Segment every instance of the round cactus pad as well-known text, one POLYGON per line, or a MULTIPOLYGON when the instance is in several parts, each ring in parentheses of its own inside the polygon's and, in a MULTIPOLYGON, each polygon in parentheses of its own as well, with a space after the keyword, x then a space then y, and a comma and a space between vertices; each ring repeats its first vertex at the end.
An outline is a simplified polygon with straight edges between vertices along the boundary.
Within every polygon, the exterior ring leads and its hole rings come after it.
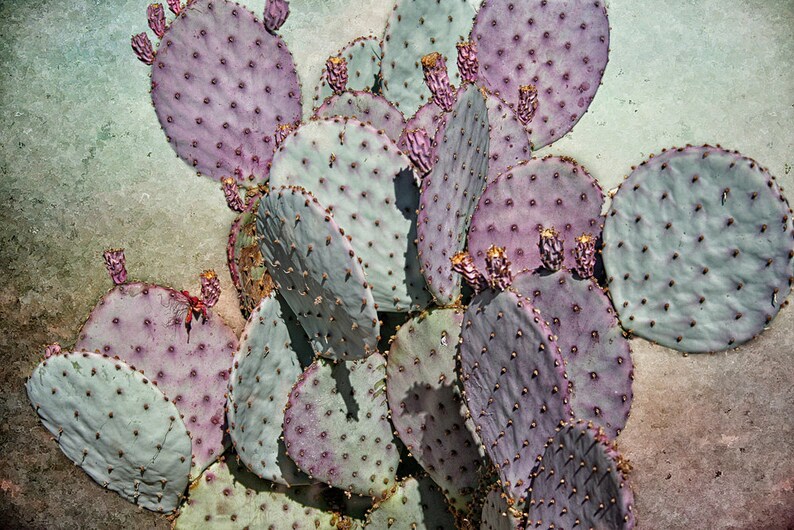
POLYGON ((609 40, 609 25, 604 1, 540 0, 485 0, 477 16, 471 35, 477 46, 480 65, 480 78, 489 90, 495 92, 515 107, 519 98, 519 87, 533 85, 537 89, 539 106, 533 119, 528 125, 536 149, 549 144, 567 133, 585 113, 599 86, 608 60, 609 40))
POLYGON ((452 272, 450 259, 465 247, 467 231, 472 213, 485 186, 488 172, 489 140, 489 127, 487 107, 483 96, 477 88, 471 85, 458 94, 458 100, 447 121, 437 149, 437 160, 432 170, 422 181, 419 212, 417 222, 419 257, 429 289, 441 305, 455 302, 460 290, 460 276, 452 272))
POLYGON ((305 367, 311 364, 314 356, 307 338, 289 309, 280 297, 274 294, 264 299, 251 315, 242 334, 239 349, 234 360, 228 394, 229 407, 227 415, 232 443, 240 460, 259 477, 285 485, 306 484, 310 482, 287 455, 282 436, 283 411, 292 387, 305 367))
POLYGON ((454 58, 457 54, 456 44, 468 38, 480 0, 398 0, 388 20, 383 45, 382 75, 383 79, 383 94, 406 115, 414 114, 430 97, 430 91, 425 87, 421 61, 422 57, 433 52, 438 52, 447 58, 450 81, 456 85, 460 84, 460 78, 454 58))
POLYGON ((479 469, 482 464, 479 439, 474 433, 474 428, 460 394, 455 365, 463 315, 457 309, 439 309, 415 318, 402 326, 395 336, 389 351, 387 366, 387 389, 392 421, 401 439, 413 456, 441 488, 454 507, 463 510, 472 499, 472 492, 478 487, 479 469))
POLYGON ((625 479, 629 466, 602 432, 587 423, 580 421, 562 426, 547 446, 537 470, 532 473, 531 498, 528 503, 528 528, 596 528, 628 530, 634 528, 635 520, 633 509, 634 500, 632 491, 625 479))
POLYGON ((603 220, 601 213, 604 197, 599 185, 589 174, 584 167, 567 157, 548 156, 541 159, 536 158, 513 167, 488 185, 480 198, 473 216, 468 238, 468 248, 479 270, 485 270, 485 253, 493 245, 506 248, 513 270, 534 270, 542 265, 538 248, 539 232, 544 228, 554 227, 558 232, 566 250, 563 264, 572 267, 574 263, 570 250, 574 248, 575 238, 587 233, 597 237, 600 233, 603 220))
POLYGON ((395 487, 386 499, 377 503, 367 517, 366 528, 374 530, 447 530, 455 527, 455 519, 448 509, 444 496, 438 485, 426 476, 418 478, 410 477, 395 487))
POLYGON ((105 295, 94 309, 78 335, 76 349, 96 352, 117 357, 145 373, 165 393, 172 398, 192 438, 194 461, 192 476, 196 476, 223 453, 225 395, 233 356, 238 342, 234 332, 215 314, 210 312, 206 322, 193 318, 189 335, 184 324, 189 309, 186 297, 174 289, 143 283, 132 283, 118 286, 105 295))
POLYGON ((527 479, 546 443, 562 420, 570 420, 569 387, 563 361, 553 335, 537 311, 527 299, 511 291, 498 292, 488 289, 476 296, 465 312, 460 348, 461 374, 466 401, 486 451, 497 468, 506 494, 514 501, 520 501, 529 486, 527 479))
POLYGON ((261 199, 257 227, 262 239, 260 245, 268 270, 280 292, 308 334, 314 351, 323 356, 338 360, 361 359, 377 350, 379 323, 372 293, 359 260, 349 242, 332 217, 311 194, 300 188, 281 188, 272 191, 261 199))
POLYGON ((309 121, 286 139, 274 157, 271 173, 271 185, 300 185, 314 195, 320 203, 332 213, 334 220, 344 232, 358 257, 373 291, 374 298, 379 310, 404 312, 425 307, 430 298, 419 268, 415 239, 418 192, 409 160, 385 134, 353 118, 338 118, 309 121))
POLYGON ((573 384, 571 404, 576 417, 591 421, 600 426, 612 437, 617 437, 624 427, 629 415, 633 397, 632 384, 634 378, 630 344, 623 333, 610 300, 594 280, 576 280, 566 269, 552 274, 540 273, 522 273, 515 277, 512 288, 529 298, 547 322, 552 332, 556 335, 569 378, 573 384))
POLYGON ((143 508, 160 512, 170 512, 176 509, 187 486, 190 467, 191 441, 175 407, 150 380, 123 362, 88 352, 58 354, 47 359, 37 366, 26 384, 29 399, 47 429, 52 433, 65 455, 88 474, 93 480, 143 508))
POLYGON ((315 112, 315 116, 321 118, 331 118, 336 116, 356 118, 360 122, 366 123, 376 129, 384 132, 388 138, 394 142, 398 141, 406 125, 405 118, 390 102, 381 96, 363 91, 348 91, 338 95, 329 96, 315 112))
POLYGON ((349 492, 378 498, 384 496, 395 483, 399 454, 388 418, 388 407, 385 394, 385 359, 377 352, 363 361, 332 363, 318 358, 301 376, 290 394, 284 421, 284 437, 289 455, 309 476, 349 492))
MULTIPOLYGON (((380 94, 381 77, 380 79, 382 50, 379 37, 363 36, 354 40, 338 52, 334 57, 343 57, 347 62, 348 78, 347 89, 357 91, 368 91, 376 94, 380 94)), ((314 100, 315 106, 319 105, 328 97, 333 95, 333 91, 327 83, 327 71, 323 70, 319 83, 315 90, 314 100)))
POLYGON ((621 185, 614 199, 605 224, 603 257, 611 295, 625 328, 640 336, 678 350, 690 352, 718 351, 738 346, 759 334, 777 313, 788 295, 793 276, 794 236, 791 211, 773 177, 753 160, 717 147, 703 146, 668 150, 640 165, 621 185))
POLYGON ((152 99, 162 127, 177 154, 200 173, 216 179, 232 176, 242 181, 252 177, 259 181, 265 181, 274 146, 273 135, 278 125, 299 121, 301 117, 301 99, 300 86, 292 57, 282 39, 267 32, 262 22, 244 7, 224 0, 197 0, 188 4, 169 27, 158 50, 152 68, 152 99))

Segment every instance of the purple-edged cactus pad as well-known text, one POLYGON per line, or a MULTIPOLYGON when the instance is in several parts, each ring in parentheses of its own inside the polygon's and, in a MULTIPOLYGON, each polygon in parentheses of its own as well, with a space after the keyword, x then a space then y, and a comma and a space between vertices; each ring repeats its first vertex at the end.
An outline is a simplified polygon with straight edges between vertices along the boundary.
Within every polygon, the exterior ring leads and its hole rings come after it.
POLYGON ((387 100, 379 95, 364 91, 349 91, 328 97, 315 111, 315 117, 330 118, 338 116, 356 119, 361 122, 366 123, 385 133, 393 142, 397 142, 405 127, 405 117, 387 100))
POLYGON ((289 456, 311 477, 352 493, 379 498, 385 496, 395 483, 399 454, 388 418, 388 406, 385 391, 385 360, 381 354, 375 353, 363 361, 332 363, 319 358, 300 376, 289 397, 284 420, 284 438, 289 456))
POLYGON ((578 121, 587 110, 599 86, 608 60, 609 38, 609 25, 603 0, 573 2, 569 0, 486 0, 477 15, 471 37, 477 44, 481 78, 488 89, 497 93, 514 106, 518 105, 521 86, 536 85, 538 94, 538 109, 529 126, 536 149, 542 147, 565 135, 578 121))
POLYGON ((174 400, 193 441, 194 468, 191 475, 196 476, 223 452, 225 394, 233 355, 237 347, 237 339, 234 333, 218 316, 211 313, 205 322, 193 321, 188 339, 185 320, 191 308, 186 295, 169 288, 142 283, 133 283, 118 286, 103 297, 94 309, 78 335, 76 349, 94 351, 119 358, 145 373, 164 392, 174 400))
MULTIPOLYGON (((542 265, 538 246, 540 230, 553 226, 558 231, 565 247, 569 249, 573 247, 574 239, 584 233, 599 234, 603 221, 601 213, 604 197, 599 185, 587 172, 584 167, 569 158, 549 156, 542 159, 533 159, 514 167, 489 184, 480 199, 473 216, 468 241, 468 248, 478 268, 484 270, 486 250, 492 245, 506 247, 514 270, 535 269, 542 265)), ((573 267, 573 259, 570 254, 566 254, 563 265, 573 267)))
POLYGON ((787 297, 794 279, 794 234, 791 210, 773 177, 755 161, 739 154, 710 146, 690 147, 666 151, 641 164, 621 185, 613 200, 605 225, 603 257, 611 295, 624 326, 638 335, 668 347, 689 352, 718 351, 738 346, 760 333, 776 315, 787 297))
POLYGON ((301 93, 293 59, 282 39, 267 32, 262 22, 245 8, 224 0, 196 0, 188 5, 169 27, 157 53, 152 69, 152 98, 158 118, 171 144, 179 156, 200 173, 218 180, 231 175, 241 182, 250 180, 265 181, 274 146, 273 135, 278 125, 301 120, 301 93))
POLYGON ((633 364, 629 342, 624 336, 610 300, 594 280, 575 280, 568 271, 560 271, 553 274, 537 273, 524 273, 517 275, 513 283, 513 288, 530 299, 546 321, 557 339, 573 389, 571 403, 575 417, 592 421, 606 431, 610 437, 616 437, 624 427, 628 418, 633 398, 633 364))

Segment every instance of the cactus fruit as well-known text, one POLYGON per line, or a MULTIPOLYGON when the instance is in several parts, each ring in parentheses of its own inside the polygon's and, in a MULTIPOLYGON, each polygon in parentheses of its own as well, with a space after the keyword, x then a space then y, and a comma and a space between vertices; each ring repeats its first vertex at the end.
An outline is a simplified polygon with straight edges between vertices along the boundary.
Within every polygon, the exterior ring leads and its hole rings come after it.
MULTIPOLYGON (((354 40, 336 53, 335 57, 344 59, 347 66, 347 90, 354 91, 365 91, 379 95, 381 82, 380 74, 381 70, 381 60, 382 52, 379 38, 374 36, 363 36, 354 40)), ((324 100, 335 94, 328 81, 327 67, 322 73, 313 98, 315 107, 320 105, 324 100)))
POLYGON ((308 334, 314 351, 320 355, 337 360, 361 359, 373 353, 377 348, 379 325, 374 299, 361 264, 350 243, 331 215, 311 194, 300 188, 278 188, 261 198, 257 221, 257 231, 261 238, 260 247, 270 274, 280 292, 308 334))
POLYGON ((267 181, 267 169, 273 153, 273 135, 278 125, 298 121, 301 116, 301 92, 292 57, 281 38, 268 33, 262 23, 245 8, 224 0, 194 0, 169 26, 152 68, 152 98, 158 118, 169 141, 179 156, 200 173, 218 180, 232 175, 240 182, 251 180, 262 182, 267 181))
POLYGON ((131 39, 131 46, 137 58, 144 63, 151 66, 154 62, 154 57, 155 55, 151 41, 146 33, 138 33, 140 34, 133 35, 131 39))
POLYGON ((285 0, 265 0, 265 6, 263 16, 264 25, 267 31, 275 36, 276 33, 286 21, 290 13, 289 5, 289 1, 285 0))
POLYGON ((596 239, 590 234, 585 233, 574 240, 576 244, 572 252, 574 259, 574 269, 580 278, 585 279, 593 277, 596 260, 596 239))
POLYGON ((501 247, 491 246, 486 254, 486 270, 490 287, 495 290, 500 291, 506 290, 512 284, 513 280, 512 272, 510 268, 511 264, 507 258, 506 250, 501 247))
POLYGON ((140 506, 152 511, 170 512, 176 509, 187 486, 190 469, 191 441, 175 406, 149 379, 126 364, 99 354, 84 352, 68 353, 64 352, 50 357, 37 366, 26 384, 28 398, 45 426, 55 438, 64 454, 98 483, 140 506))
POLYGON ((290 393, 284 420, 284 438, 288 454, 308 476, 352 493, 379 498, 384 497, 395 483, 399 454, 388 418, 388 407, 385 394, 385 358, 376 352, 362 361, 331 363, 319 358, 303 372, 290 393))
MULTIPOLYGON (((599 234, 603 221, 601 214, 604 197, 600 187, 584 168, 568 157, 547 156, 541 159, 536 158, 519 164, 489 183, 478 203, 472 219, 468 240, 468 248, 478 268, 484 270, 486 250, 492 245, 507 247, 514 270, 534 270, 542 265, 538 244, 538 233, 545 227, 554 227, 567 248, 571 249, 575 238, 584 233, 599 234)), ((564 257, 563 266, 573 267, 573 258, 569 255, 564 257)))
POLYGON ((564 243, 560 236, 559 232, 553 227, 542 228, 539 233, 539 239, 538 248, 540 256, 540 260, 544 268, 552 272, 559 271, 562 267, 564 256, 564 243))
POLYGON ((171 12, 176 15, 180 14, 182 10, 182 7, 181 0, 167 0, 167 3, 171 12))
POLYGON ((432 144, 432 140, 425 129, 421 128, 419 129, 405 130, 404 134, 406 146, 405 153, 409 157, 420 177, 427 175, 432 169, 433 162, 432 157, 433 149, 432 144))
POLYGON ((517 114, 522 123, 526 125, 532 121, 537 111, 539 105, 537 88, 533 85, 525 85, 519 87, 519 95, 517 107, 517 114))
POLYGON ((460 42, 456 44, 457 52, 457 67, 463 83, 476 83, 479 73, 479 63, 476 50, 476 44, 470 41, 460 42))
POLYGON ((426 477, 408 477, 399 484, 395 485, 385 500, 378 501, 367 515, 366 528, 373 530, 447 530, 455 527, 455 519, 447 507, 441 490, 433 481, 426 477))
POLYGON ((791 211, 773 177, 756 162, 739 154, 711 146, 689 147, 665 151, 640 165, 621 185, 613 200, 605 225, 603 257, 611 294, 624 326, 638 335, 671 348, 688 352, 718 351, 738 346, 759 334, 778 312, 794 280, 794 234, 791 211))
POLYGON ((384 132, 393 142, 397 142, 405 127, 405 116, 384 98, 379 95, 364 91, 349 91, 328 97, 315 111, 315 116, 321 118, 332 118, 336 116, 356 119, 384 132))
POLYGON ((455 254, 451 259, 452 270, 461 275, 466 282, 472 289, 475 295, 490 287, 489 282, 482 273, 478 271, 471 257, 467 252, 463 251, 455 254))
POLYGON ((421 60, 425 82, 431 93, 432 100, 443 112, 450 112, 455 104, 456 94, 455 88, 450 83, 445 61, 442 55, 436 52, 423 56, 421 60))
POLYGON ((120 285, 126 283, 127 279, 126 262, 124 251, 124 249, 108 249, 103 254, 105 263, 114 285, 120 285))
POLYGON ((228 206, 232 211, 241 212, 245 209, 245 204, 242 198, 241 199, 239 188, 236 180, 230 177, 226 177, 221 180, 222 190, 228 206))
POLYGON ((494 486, 487 494, 483 506, 481 520, 482 518, 481 530, 525 530, 523 514, 520 509, 508 504, 509 498, 505 495, 500 487, 494 486))
POLYGON ((531 498, 527 504, 528 517, 527 528, 562 528, 606 528, 620 530, 629 530, 635 527, 634 500, 632 491, 625 479, 631 466, 608 441, 605 435, 593 425, 579 420, 562 426, 548 444, 536 470, 532 474, 531 498))
POLYGON ((217 304, 219 300, 221 290, 220 281, 214 270, 207 270, 200 275, 201 291, 202 294, 201 299, 206 307, 210 308, 217 304))
POLYGON ((464 511, 478 485, 479 470, 483 463, 479 440, 474 433, 474 425, 467 419, 468 411, 461 398, 455 363, 463 316, 461 311, 456 309, 437 309, 413 319, 400 328, 393 340, 387 358, 387 392, 392 421, 398 434, 412 455, 440 487, 451 504, 458 510, 464 511))
POLYGON ((488 90, 496 93, 516 107, 520 105, 521 87, 533 84, 536 88, 539 104, 536 116, 528 123, 535 147, 539 149, 566 134, 585 113, 599 86, 608 60, 609 38, 609 25, 603 0, 588 2, 571 2, 567 0, 537 0, 518 2, 511 0, 485 0, 476 18, 471 38, 477 45, 481 79, 488 90))
POLYGON ((165 33, 166 27, 165 11, 164 10, 162 4, 156 3, 148 5, 147 12, 147 18, 150 29, 155 33, 158 38, 162 39, 165 33))
POLYGON ((346 91, 348 80, 348 73, 346 61, 344 57, 335 57, 331 56, 326 62, 326 79, 334 94, 339 95, 346 91))

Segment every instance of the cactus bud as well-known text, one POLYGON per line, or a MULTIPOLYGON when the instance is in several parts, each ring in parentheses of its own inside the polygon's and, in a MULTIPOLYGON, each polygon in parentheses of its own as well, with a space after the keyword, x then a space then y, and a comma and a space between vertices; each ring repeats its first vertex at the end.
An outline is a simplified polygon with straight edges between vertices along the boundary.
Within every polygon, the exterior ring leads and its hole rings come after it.
POLYGON ((149 65, 153 64, 154 60, 154 53, 151 41, 146 33, 140 33, 131 37, 131 44, 132 48, 137 58, 146 64, 149 65))
POLYGON ((536 87, 532 85, 519 86, 519 97, 517 109, 517 113, 518 117, 523 124, 529 124, 534 117, 539 104, 538 99, 538 93, 536 87))
POLYGON ((168 6, 169 4, 169 8, 175 15, 179 15, 182 9, 181 3, 180 0, 167 0, 168 6))
POLYGON ((221 180, 222 188, 228 207, 235 212, 241 212, 245 209, 245 205, 241 197, 240 197, 238 185, 235 179, 231 177, 226 177, 221 180))
POLYGON ((202 299, 205 306, 209 308, 213 307, 219 300, 221 290, 219 278, 217 276, 214 270, 208 270, 203 272, 200 276, 202 299))
POLYGON ((503 291, 511 285, 513 280, 509 261, 506 254, 506 249, 502 247, 491 246, 486 253, 486 267, 489 277, 489 284, 492 289, 503 291))
POLYGON ((551 271, 557 271, 561 269, 564 258, 563 249, 563 242, 559 237, 559 233, 553 227, 541 229, 539 242, 540 258, 542 263, 545 268, 551 271))
POLYGON ((164 9, 161 3, 153 3, 148 6, 147 13, 148 24, 152 31, 156 34, 158 38, 163 38, 166 28, 166 22, 164 9))
POLYGON ((62 351, 62 349, 59 343, 53 343, 45 347, 44 358, 48 359, 55 355, 59 355, 62 351))
POLYGON ((105 263, 112 280, 115 285, 121 285, 127 281, 126 261, 124 253, 124 249, 108 249, 103 254, 105 263))
POLYGON ((416 168, 417 168, 422 176, 429 174, 432 168, 432 151, 431 147, 432 141, 424 128, 405 131, 405 137, 408 147, 407 155, 416 168))
POLYGON ((476 295, 488 287, 488 283, 482 273, 478 271, 470 255, 466 252, 457 252, 450 260, 452 264, 452 270, 460 274, 466 282, 473 290, 476 295))
POLYGON ((348 81, 348 70, 346 60, 342 57, 329 57, 326 63, 327 76, 328 84, 335 94, 341 94, 346 90, 348 81))
POLYGON ((478 77, 479 63, 477 55, 476 44, 472 41, 461 42, 456 45, 458 53, 457 58, 457 64, 462 80, 469 83, 475 83, 478 77))
POLYGON ((284 24, 288 17, 290 12, 288 0, 266 0, 264 12, 264 23, 267 31, 273 34, 284 24))
POLYGON ((425 81, 432 94, 433 101, 446 112, 452 111, 456 98, 454 87, 450 84, 447 70, 444 58, 440 53, 434 52, 423 57, 421 61, 423 69, 425 81))
POLYGON ((295 128, 293 124, 283 124, 278 126, 274 135, 275 144, 276 148, 280 147, 282 143, 291 133, 295 128))
POLYGON ((585 279, 593 276, 596 257, 596 252, 595 248, 596 240, 591 234, 584 234, 576 239, 576 246, 573 251, 575 263, 575 271, 580 277, 585 279))

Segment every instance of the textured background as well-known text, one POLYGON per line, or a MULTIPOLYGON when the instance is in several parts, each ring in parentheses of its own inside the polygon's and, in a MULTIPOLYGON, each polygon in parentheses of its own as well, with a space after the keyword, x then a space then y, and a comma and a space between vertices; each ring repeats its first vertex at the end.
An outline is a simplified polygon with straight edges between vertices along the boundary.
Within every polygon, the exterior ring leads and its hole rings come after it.
MULTIPOLYGON (((149 101, 147 69, 135 59, 129 47, 129 36, 145 29, 145 0, 93 1, 0 0, 0 303, 0 419, 0 525, 18 528, 168 528, 168 520, 142 511, 100 488, 65 458, 37 420, 23 393, 24 378, 36 363, 42 343, 57 341, 72 345, 81 322, 109 285, 100 256, 105 246, 125 246, 131 277, 196 290, 198 273, 210 267, 220 271, 225 292, 219 311, 238 331, 242 323, 225 266, 225 241, 231 218, 216 184, 197 178, 169 149, 149 101)), ((571 134, 544 151, 575 156, 608 189, 651 153, 673 145, 708 142, 739 150, 770 168, 784 187, 794 189, 792 146, 794 136, 794 3, 790 0, 610 0, 608 4, 612 32, 610 64, 592 107, 571 134)), ((699 528, 780 529, 794 527, 794 437, 791 406, 794 401, 794 317, 788 308, 759 339, 733 352, 688 357, 635 339, 636 384, 633 414, 619 442, 636 468, 632 476, 642 528, 699 528)), ((293 14, 282 31, 295 56, 309 101, 324 58, 361 33, 381 32, 391 6, 383 0, 291 0, 293 14)), ((259 14, 264 0, 246 3, 259 14)))

